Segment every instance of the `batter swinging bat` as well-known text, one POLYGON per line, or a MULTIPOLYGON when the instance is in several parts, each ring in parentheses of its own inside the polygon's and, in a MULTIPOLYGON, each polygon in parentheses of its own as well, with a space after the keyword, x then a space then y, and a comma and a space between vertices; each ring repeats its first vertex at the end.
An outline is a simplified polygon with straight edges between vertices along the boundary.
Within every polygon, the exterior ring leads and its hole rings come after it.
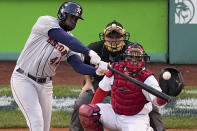
POLYGON ((169 102, 171 99, 171 97, 164 93, 159 91, 148 85, 141 82, 126 75, 118 71, 111 67, 109 66, 111 65, 108 65, 108 69, 115 72, 116 73, 132 82, 139 86, 148 92, 156 96, 157 97, 158 97, 166 101, 167 102, 169 102))

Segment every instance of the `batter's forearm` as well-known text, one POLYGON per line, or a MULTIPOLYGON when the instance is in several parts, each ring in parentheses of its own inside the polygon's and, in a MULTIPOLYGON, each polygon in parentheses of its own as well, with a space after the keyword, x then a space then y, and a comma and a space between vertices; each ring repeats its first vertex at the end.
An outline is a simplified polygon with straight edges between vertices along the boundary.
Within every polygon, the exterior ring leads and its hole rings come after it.
POLYGON ((96 68, 89 65, 83 63, 78 55, 74 55, 70 56, 67 60, 67 62, 72 66, 75 71, 81 74, 86 75, 94 75, 96 72, 96 68))
MULTIPOLYGON (((74 70, 79 73, 85 75, 91 75, 96 74, 95 71, 96 73, 96 68, 93 67, 86 64, 83 64, 82 62, 82 64, 75 66, 74 70)), ((73 66, 72 65, 72 67, 73 67, 73 66)))

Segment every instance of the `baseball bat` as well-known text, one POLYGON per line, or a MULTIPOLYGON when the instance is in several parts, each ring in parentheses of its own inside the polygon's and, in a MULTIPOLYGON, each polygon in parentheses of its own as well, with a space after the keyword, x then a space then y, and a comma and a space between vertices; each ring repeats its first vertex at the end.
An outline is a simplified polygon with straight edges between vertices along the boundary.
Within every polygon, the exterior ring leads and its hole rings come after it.
POLYGON ((164 93, 159 91, 148 85, 137 80, 122 73, 118 71, 111 67, 109 66, 111 65, 108 65, 108 69, 116 73, 132 82, 139 86, 148 92, 156 96, 157 97, 161 98, 162 99, 167 102, 169 102, 171 99, 171 97, 164 93))

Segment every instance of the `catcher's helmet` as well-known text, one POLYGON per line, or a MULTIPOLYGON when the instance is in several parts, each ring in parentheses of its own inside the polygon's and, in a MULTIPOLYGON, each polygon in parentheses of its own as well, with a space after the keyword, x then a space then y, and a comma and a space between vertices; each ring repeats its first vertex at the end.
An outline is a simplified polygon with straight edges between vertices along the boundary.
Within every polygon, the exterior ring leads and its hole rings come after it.
POLYGON ((131 44, 133 45, 128 45, 123 55, 124 57, 125 64, 126 68, 129 73, 135 73, 135 74, 142 70, 145 66, 147 61, 149 58, 149 56, 145 52, 143 48, 140 44, 136 43, 131 44))
POLYGON ((65 2, 60 6, 57 16, 58 14, 58 19, 62 21, 66 20, 66 14, 71 14, 78 17, 83 20, 82 15, 82 7, 78 4, 74 2, 65 2))
POLYGON ((129 38, 130 34, 124 30, 123 26, 118 22, 114 20, 115 21, 113 21, 108 24, 107 25, 105 29, 104 28, 104 32, 100 33, 99 36, 101 40, 104 40, 104 44, 107 49, 111 52, 118 52, 122 50, 122 49, 125 44, 125 40, 129 40, 129 38))

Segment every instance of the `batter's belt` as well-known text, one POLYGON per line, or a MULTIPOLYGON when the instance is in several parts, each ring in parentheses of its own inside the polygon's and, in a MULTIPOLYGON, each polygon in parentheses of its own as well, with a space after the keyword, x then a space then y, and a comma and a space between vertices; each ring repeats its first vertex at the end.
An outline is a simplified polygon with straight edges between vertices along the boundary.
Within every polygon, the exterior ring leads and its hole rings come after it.
MULTIPOLYGON (((39 83, 46 83, 47 78, 45 78, 35 77, 31 75, 28 73, 27 76, 33 80, 39 83)), ((16 71, 22 74, 25 74, 23 69, 19 68, 16 70, 16 71)), ((52 80, 52 77, 49 77, 50 80, 52 80)))

